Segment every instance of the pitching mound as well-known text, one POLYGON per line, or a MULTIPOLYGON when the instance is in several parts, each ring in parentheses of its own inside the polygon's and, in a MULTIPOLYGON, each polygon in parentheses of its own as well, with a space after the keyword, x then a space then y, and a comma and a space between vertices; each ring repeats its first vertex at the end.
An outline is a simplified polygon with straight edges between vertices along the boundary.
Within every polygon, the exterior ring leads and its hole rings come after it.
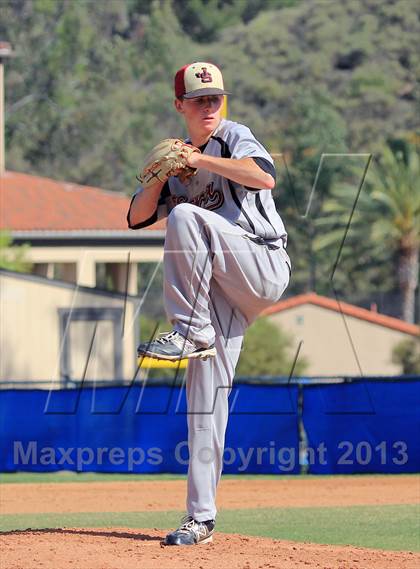
POLYGON ((164 533, 160 530, 131 530, 123 528, 101 529, 67 528, 8 532, 0 535, 0 546, 3 561, 9 569, 141 569, 175 569, 179 568, 186 569, 258 569, 274 568, 285 569, 313 568, 332 569, 396 569, 417 569, 420 565, 420 555, 407 552, 382 551, 355 547, 322 545, 217 533, 212 544, 189 547, 162 547, 160 543, 164 533))

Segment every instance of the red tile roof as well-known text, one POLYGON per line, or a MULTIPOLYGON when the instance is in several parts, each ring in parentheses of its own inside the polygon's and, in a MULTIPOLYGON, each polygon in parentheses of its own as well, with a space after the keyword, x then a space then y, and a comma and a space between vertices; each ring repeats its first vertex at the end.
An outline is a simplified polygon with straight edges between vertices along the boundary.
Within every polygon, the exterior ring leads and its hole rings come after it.
POLYGON ((383 326, 405 333, 416 336, 420 336, 420 327, 414 324, 408 323, 402 320, 375 312, 340 301, 315 294, 314 292, 299 295, 280 301, 267 309, 263 313, 264 316, 272 315, 301 305, 310 304, 334 311, 375 324, 383 326))
POLYGON ((0 229, 16 230, 52 230, 65 231, 89 229, 94 230, 122 230, 127 229, 126 216, 130 201, 128 197, 118 192, 106 191, 98 188, 57 181, 47 178, 7 171, 0 179, 0 229))

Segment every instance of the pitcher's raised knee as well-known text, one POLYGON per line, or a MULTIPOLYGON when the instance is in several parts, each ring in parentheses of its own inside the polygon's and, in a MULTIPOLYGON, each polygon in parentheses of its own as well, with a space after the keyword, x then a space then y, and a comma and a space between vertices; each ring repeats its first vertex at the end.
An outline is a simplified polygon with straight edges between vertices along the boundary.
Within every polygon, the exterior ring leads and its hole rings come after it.
POLYGON ((168 223, 185 223, 188 219, 193 218, 195 214, 200 208, 193 204, 186 202, 177 205, 173 208, 168 217, 168 223))

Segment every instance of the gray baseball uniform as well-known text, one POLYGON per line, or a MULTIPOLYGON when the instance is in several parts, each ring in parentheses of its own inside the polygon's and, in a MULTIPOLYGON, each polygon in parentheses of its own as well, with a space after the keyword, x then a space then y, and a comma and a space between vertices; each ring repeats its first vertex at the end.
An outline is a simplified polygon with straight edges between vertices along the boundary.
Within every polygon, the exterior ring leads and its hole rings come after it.
MULTIPOLYGON (((206 170, 198 170, 197 174, 184 185, 174 176, 163 187, 156 212, 149 219, 133 228, 145 227, 167 214, 168 219, 164 253, 164 296, 166 312, 175 330, 204 348, 215 344, 218 356, 206 360, 194 359, 189 361, 186 380, 188 411, 188 437, 190 457, 188 475, 187 512, 198 522, 216 518, 215 496, 222 469, 225 432, 228 418, 228 400, 245 330, 264 309, 280 299, 289 282, 290 274, 290 260, 286 252, 287 236, 283 223, 277 212, 270 190, 247 188, 206 170)), ((201 152, 214 156, 237 159, 251 157, 266 171, 276 177, 271 157, 246 126, 223 119, 201 152)))

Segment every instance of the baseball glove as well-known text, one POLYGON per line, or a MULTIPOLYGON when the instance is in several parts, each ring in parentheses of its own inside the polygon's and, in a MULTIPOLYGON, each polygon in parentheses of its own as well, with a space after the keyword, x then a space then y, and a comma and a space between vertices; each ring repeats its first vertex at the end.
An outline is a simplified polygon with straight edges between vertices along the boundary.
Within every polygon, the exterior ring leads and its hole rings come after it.
POLYGON ((165 182, 170 176, 177 176, 183 183, 196 173, 196 168, 191 168, 187 163, 188 157, 195 152, 201 152, 198 148, 185 143, 179 139, 165 139, 155 146, 145 158, 144 165, 138 177, 137 178, 145 189, 149 187, 158 181, 165 182))

